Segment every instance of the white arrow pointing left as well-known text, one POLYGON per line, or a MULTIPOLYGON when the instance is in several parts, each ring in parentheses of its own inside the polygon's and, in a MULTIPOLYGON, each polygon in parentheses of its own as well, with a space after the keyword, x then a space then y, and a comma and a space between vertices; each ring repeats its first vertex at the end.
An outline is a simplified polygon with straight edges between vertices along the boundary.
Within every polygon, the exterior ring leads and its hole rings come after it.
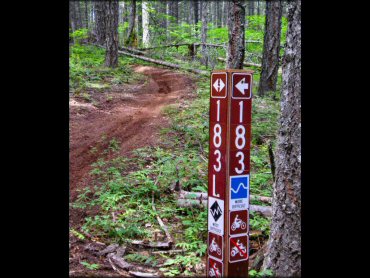
POLYGON ((238 82, 235 86, 243 95, 245 94, 245 90, 248 90, 249 86, 248 82, 247 84, 244 77, 243 79, 238 82))

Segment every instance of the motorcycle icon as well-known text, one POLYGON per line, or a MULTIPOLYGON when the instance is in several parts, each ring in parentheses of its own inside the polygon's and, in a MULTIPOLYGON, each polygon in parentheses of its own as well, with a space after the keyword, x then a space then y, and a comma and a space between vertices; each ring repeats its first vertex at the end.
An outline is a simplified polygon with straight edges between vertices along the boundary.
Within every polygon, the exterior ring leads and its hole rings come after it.
POLYGON ((242 230, 246 229, 246 225, 247 226, 245 222, 238 218, 238 215, 236 215, 236 216, 231 227, 231 230, 234 231, 238 228, 241 228, 242 230))
POLYGON ((237 245, 240 247, 238 248, 235 246, 232 248, 230 256, 231 255, 233 257, 237 255, 239 252, 239 254, 241 257, 245 256, 245 255, 247 252, 246 248, 243 244, 239 242, 239 239, 237 243, 237 245))
POLYGON ((209 272, 209 276, 212 277, 221 277, 221 274, 219 270, 216 265, 216 263, 214 263, 213 267, 210 268, 209 272))
POLYGON ((215 241, 215 238, 213 238, 209 248, 210 252, 212 252, 216 251, 218 255, 221 255, 221 249, 215 241))

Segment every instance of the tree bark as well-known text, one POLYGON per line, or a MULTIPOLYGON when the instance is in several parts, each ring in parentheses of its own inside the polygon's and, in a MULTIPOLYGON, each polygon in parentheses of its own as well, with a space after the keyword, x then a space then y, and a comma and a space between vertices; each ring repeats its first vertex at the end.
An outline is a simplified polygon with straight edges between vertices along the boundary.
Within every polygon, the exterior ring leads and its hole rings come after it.
POLYGON ((229 4, 228 30, 229 43, 227 54, 227 62, 226 69, 242 69, 245 55, 245 6, 241 3, 245 2, 241 0, 232 0, 229 4))
POLYGON ((264 41, 262 63, 262 68, 260 80, 259 87, 258 91, 260 96, 264 96, 266 92, 271 91, 275 91, 277 82, 278 74, 279 63, 280 41, 281 33, 282 11, 282 5, 281 1, 267 1, 265 27, 264 41))
POLYGON ((281 97, 281 114, 280 125, 276 155, 276 180, 274 188, 272 209, 273 213, 270 236, 268 243, 268 248, 262 269, 271 269, 276 277, 284 277, 301 276, 301 0, 289 2, 288 19, 288 27, 286 39, 286 50, 283 62, 283 81, 281 97))
POLYGON ((114 68, 118 66, 118 15, 119 7, 118 0, 112 0, 104 2, 106 13, 106 49, 105 62, 105 66, 109 67, 114 68))
POLYGON ((208 21, 208 7, 209 3, 208 1, 204 1, 201 3, 202 7, 202 18, 201 41, 203 43, 201 51, 202 57, 201 61, 207 68, 208 66, 208 59, 207 46, 205 45, 207 42, 208 21))
POLYGON ((125 42, 125 45, 128 46, 132 47, 133 46, 137 46, 137 34, 135 30, 135 26, 136 10, 136 0, 132 0, 131 3, 129 15, 129 23, 127 35, 125 42))
POLYGON ((142 21, 143 35, 142 39, 143 45, 143 47, 149 47, 150 42, 149 25, 149 18, 148 5, 147 1, 142 1, 142 21))
POLYGON ((248 1, 249 5, 249 14, 247 15, 254 15, 254 7, 255 9, 254 4, 254 0, 252 1, 248 1))
POLYGON ((94 2, 96 14, 96 39, 97 43, 102 45, 105 44, 106 36, 106 15, 105 2, 101 1, 97 1, 95 2, 94 2))
POLYGON ((198 29, 198 26, 197 26, 199 18, 199 11, 198 0, 193 0, 194 14, 194 22, 196 34, 199 34, 197 33, 198 29))

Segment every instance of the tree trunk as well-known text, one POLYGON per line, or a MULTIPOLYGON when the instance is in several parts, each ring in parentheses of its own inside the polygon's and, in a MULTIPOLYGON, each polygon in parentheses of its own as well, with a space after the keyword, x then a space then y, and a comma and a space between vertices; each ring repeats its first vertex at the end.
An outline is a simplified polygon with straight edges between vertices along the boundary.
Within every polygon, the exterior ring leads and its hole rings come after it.
POLYGON ((178 26, 179 23, 179 19, 178 21, 179 16, 178 1, 174 0, 173 3, 173 15, 175 18, 175 22, 178 26))
POLYGON ((111 0, 109 1, 103 2, 105 6, 106 10, 106 49, 105 62, 105 66, 109 67, 114 68, 118 66, 118 15, 119 7, 118 0, 111 0))
POLYGON ((89 28, 88 21, 88 1, 85 1, 84 12, 85 10, 84 16, 85 24, 85 28, 87 29, 89 28))
POLYGON ((201 52, 202 56, 201 62, 207 67, 208 67, 208 59, 207 46, 204 44, 207 43, 208 17, 208 7, 209 3, 208 1, 204 1, 200 4, 202 4, 202 23, 201 36, 202 48, 201 52))
POLYGON ((245 6, 241 3, 245 2, 241 0, 232 0, 229 4, 228 29, 228 36, 229 40, 227 56, 227 60, 226 69, 242 69, 245 55, 245 6))
POLYGON ((198 25, 197 27, 199 16, 199 12, 198 8, 199 8, 198 4, 198 0, 193 0, 194 16, 194 22, 196 34, 199 34, 197 33, 198 29, 198 25))
POLYGON ((98 1, 94 2, 95 6, 96 16, 96 39, 98 44, 103 45, 105 44, 106 36, 106 14, 105 3, 102 1, 98 1))
POLYGON ((137 45, 137 34, 135 30, 135 26, 136 10, 136 0, 132 0, 131 3, 129 15, 129 24, 127 34, 127 36, 124 44, 131 47, 134 46, 136 47, 137 45))
POLYGON ((276 154, 276 180, 273 195, 273 213, 270 236, 268 244, 268 248, 264 262, 263 269, 269 268, 273 271, 275 276, 282 277, 297 277, 301 276, 301 0, 289 2, 288 19, 288 27, 286 39, 286 50, 283 62, 283 81, 281 97, 281 111, 280 128, 278 138, 278 144, 276 154))
POLYGON ((84 27, 82 23, 82 12, 81 5, 80 1, 75 1, 74 4, 75 2, 76 19, 77 25, 77 29, 80 29, 84 27))
POLYGON ((247 15, 254 15, 254 0, 252 1, 248 1, 249 5, 249 14, 247 15))
POLYGON ((265 27, 264 41, 262 63, 262 68, 259 86, 259 95, 264 96, 266 91, 275 91, 277 82, 279 63, 280 42, 282 14, 282 6, 280 1, 267 1, 265 27))
POLYGON ((149 19, 148 4, 146 1, 142 1, 142 19, 143 37, 143 47, 149 47, 150 42, 149 25, 149 19))

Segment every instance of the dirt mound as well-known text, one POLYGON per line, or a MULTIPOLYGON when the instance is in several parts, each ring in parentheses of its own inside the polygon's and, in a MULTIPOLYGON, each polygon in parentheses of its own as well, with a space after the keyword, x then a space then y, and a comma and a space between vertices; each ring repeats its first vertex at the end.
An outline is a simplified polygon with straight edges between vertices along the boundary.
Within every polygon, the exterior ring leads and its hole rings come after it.
POLYGON ((126 155, 134 149, 146 146, 155 145, 160 129, 167 125, 168 121, 161 113, 162 108, 183 98, 188 98, 193 95, 194 83, 187 75, 163 69, 145 66, 138 66, 133 69, 148 76, 148 80, 142 84, 136 85, 127 92, 123 90, 122 93, 115 91, 114 101, 101 101, 95 105, 82 103, 75 99, 70 99, 70 195, 71 201, 75 200, 78 194, 77 189, 85 186, 88 179, 88 174, 92 165, 106 148, 113 137, 121 143, 121 154, 126 155))

